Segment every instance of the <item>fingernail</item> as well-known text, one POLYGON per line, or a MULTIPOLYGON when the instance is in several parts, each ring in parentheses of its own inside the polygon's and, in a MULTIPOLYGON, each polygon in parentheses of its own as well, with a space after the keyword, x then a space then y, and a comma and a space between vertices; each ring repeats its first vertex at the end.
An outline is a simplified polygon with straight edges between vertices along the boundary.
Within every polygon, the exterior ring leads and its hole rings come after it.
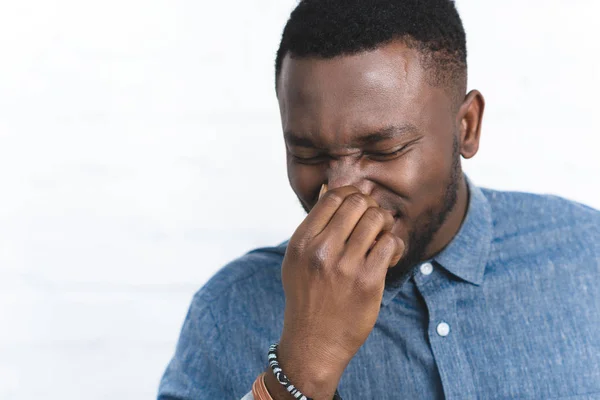
POLYGON ((328 188, 327 184, 323 184, 320 190, 319 196, 319 200, 328 190, 328 188))

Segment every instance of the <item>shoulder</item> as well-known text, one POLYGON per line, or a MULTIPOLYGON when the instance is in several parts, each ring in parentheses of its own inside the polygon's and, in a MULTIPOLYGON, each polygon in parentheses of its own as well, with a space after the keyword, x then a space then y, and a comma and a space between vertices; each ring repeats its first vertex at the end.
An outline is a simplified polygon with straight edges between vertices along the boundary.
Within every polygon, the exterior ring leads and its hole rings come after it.
POLYGON ((562 227, 571 227, 575 229, 591 227, 593 224, 597 227, 600 220, 600 212, 586 205, 557 196, 521 192, 501 191, 486 189, 481 189, 490 204, 495 228, 501 233, 508 233, 535 226, 551 228, 562 227))
POLYGON ((517 217, 524 217, 533 216, 538 218, 551 219, 558 221, 562 219, 569 220, 585 220, 589 218, 596 219, 596 222, 600 217, 600 211, 596 210, 591 207, 585 205, 565 198, 553 195, 511 191, 502 191, 480 188, 489 202, 493 211, 499 215, 504 213, 506 217, 514 216, 517 217))
POLYGON ((587 254, 597 257, 600 250, 600 212, 586 205, 557 196, 519 192, 501 191, 481 189, 490 205, 494 235, 493 241, 497 246, 510 245, 513 249, 531 252, 554 249, 558 250, 568 247, 571 251, 580 248, 587 254))
POLYGON ((216 302, 225 297, 238 296, 243 297, 251 292, 255 293, 260 292, 274 285, 281 285, 280 276, 280 270, 287 246, 288 240, 278 245, 274 246, 257 248, 230 262, 218 271, 196 294, 196 299, 211 303, 216 302))
POLYGON ((175 354, 161 382, 159 398, 241 398, 265 365, 266 348, 277 339, 282 324, 283 294, 280 278, 280 270, 287 242, 277 246, 257 248, 230 262, 214 275, 194 296, 182 329, 175 354), (207 376, 214 377, 211 385, 203 384, 207 376))

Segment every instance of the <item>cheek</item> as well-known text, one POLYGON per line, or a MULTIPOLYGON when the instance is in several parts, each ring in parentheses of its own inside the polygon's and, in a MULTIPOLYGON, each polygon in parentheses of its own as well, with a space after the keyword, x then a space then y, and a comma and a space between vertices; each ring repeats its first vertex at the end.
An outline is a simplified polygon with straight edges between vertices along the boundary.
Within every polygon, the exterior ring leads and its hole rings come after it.
POLYGON ((416 216, 426 209, 437 203, 445 191, 452 164, 451 147, 446 152, 442 143, 430 139, 421 141, 410 153, 394 162, 386 173, 385 179, 394 191, 405 198, 410 208, 407 212, 410 216, 416 216))
POLYGON ((414 168, 410 168, 411 174, 411 184, 410 189, 415 196, 425 209, 437 205, 444 196, 448 182, 452 169, 452 145, 451 140, 431 138, 423 144, 421 151, 414 161, 414 168))

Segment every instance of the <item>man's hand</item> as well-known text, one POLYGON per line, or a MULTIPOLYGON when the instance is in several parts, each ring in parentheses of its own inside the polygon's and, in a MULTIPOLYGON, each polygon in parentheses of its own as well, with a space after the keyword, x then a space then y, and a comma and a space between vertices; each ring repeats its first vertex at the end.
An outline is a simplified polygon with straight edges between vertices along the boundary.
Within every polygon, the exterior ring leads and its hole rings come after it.
MULTIPOLYGON (((373 199, 350 185, 326 192, 291 237, 282 266, 282 277, 286 300, 283 329, 278 352, 279 363, 291 382, 307 396, 316 400, 332 398, 342 374, 349 362, 368 337, 377 319, 383 294, 387 269, 397 263, 404 253, 404 242, 390 232, 394 221, 391 213, 379 207, 373 199)), ((281 394, 281 386, 271 373, 267 375, 267 385, 275 399, 291 398, 281 394)))

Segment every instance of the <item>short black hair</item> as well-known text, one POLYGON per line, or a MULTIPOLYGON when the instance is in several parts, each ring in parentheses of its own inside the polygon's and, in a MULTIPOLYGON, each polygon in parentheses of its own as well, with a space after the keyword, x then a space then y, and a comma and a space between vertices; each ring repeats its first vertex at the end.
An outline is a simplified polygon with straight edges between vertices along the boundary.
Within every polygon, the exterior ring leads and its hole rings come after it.
POLYGON ((466 37, 462 22, 453 1, 449 0, 301 0, 292 13, 284 29, 275 64, 277 88, 284 58, 288 54, 293 58, 317 57, 322 58, 331 58, 342 55, 350 55, 365 51, 373 50, 395 40, 401 40, 407 47, 418 49, 423 67, 430 71, 430 83, 436 86, 445 85, 463 98, 466 90, 467 62, 466 37))

